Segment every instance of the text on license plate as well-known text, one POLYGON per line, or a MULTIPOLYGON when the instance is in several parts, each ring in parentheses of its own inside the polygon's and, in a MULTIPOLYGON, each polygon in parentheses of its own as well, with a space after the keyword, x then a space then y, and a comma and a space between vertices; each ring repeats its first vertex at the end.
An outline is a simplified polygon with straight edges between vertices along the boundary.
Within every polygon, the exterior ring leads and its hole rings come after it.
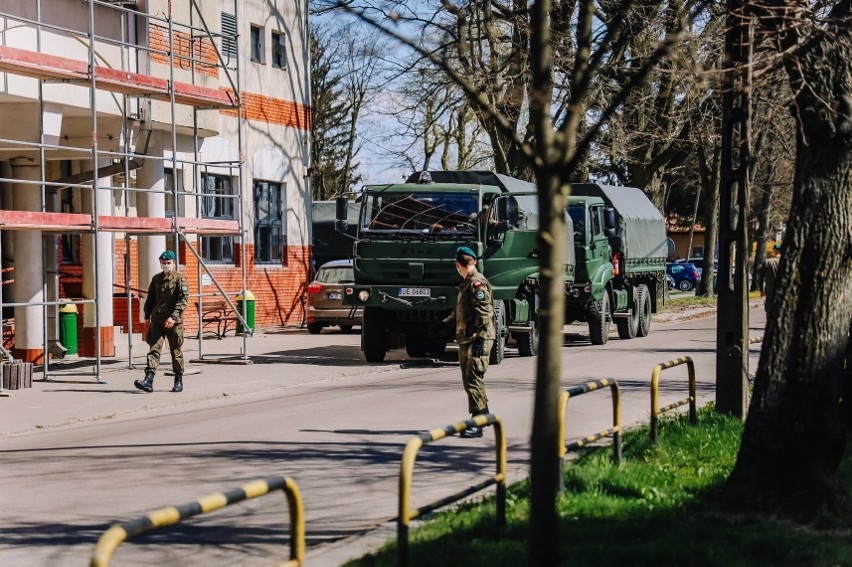
POLYGON ((399 297, 431 297, 431 292, 429 288, 399 288, 399 297))
POLYGON ((327 293, 327 299, 332 300, 341 300, 342 298, 342 292, 336 292, 334 293, 327 293))

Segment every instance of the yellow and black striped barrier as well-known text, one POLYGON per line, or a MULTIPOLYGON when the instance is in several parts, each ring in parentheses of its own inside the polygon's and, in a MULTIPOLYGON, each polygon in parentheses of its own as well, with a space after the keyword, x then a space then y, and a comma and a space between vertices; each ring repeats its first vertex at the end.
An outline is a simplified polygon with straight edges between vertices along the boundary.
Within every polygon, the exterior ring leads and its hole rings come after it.
POLYGON ((290 559, 281 566, 292 567, 300 567, 304 566, 305 544, 305 532, 304 511, 301 497, 298 487, 294 481, 288 477, 274 477, 269 479, 254 481, 236 489, 221 493, 212 494, 190 503, 175 507, 168 507, 153 511, 144 516, 110 528, 102 534, 91 558, 89 567, 106 567, 120 544, 129 539, 144 533, 175 524, 185 519, 225 507, 235 503, 261 496, 277 490, 283 490, 289 503, 290 521, 290 559))
POLYGON ((696 385, 695 368, 693 360, 687 356, 659 364, 653 368, 651 383, 651 407, 650 430, 650 439, 652 443, 657 443, 658 431, 659 414, 663 413, 684 405, 689 404, 689 415, 690 421, 694 426, 697 420, 696 411, 696 385), (659 385, 660 375, 663 370, 678 366, 687 364, 689 383, 689 397, 678 401, 658 409, 659 401, 659 385))
POLYGON ((586 383, 569 389, 561 393, 558 401, 559 429, 559 483, 560 491, 563 487, 563 473, 564 460, 568 452, 582 447, 605 437, 613 437, 613 460, 616 464, 620 464, 622 455, 621 444, 621 436, 622 432, 620 391, 618 381, 612 378, 608 378, 586 383), (600 432, 589 435, 568 444, 564 441, 567 405, 570 398, 601 389, 609 386, 612 395, 613 413, 613 427, 600 432))
POLYGON ((411 439, 406 445, 402 459, 399 480, 399 494, 397 530, 398 565, 403 566, 408 564, 408 534, 410 521, 439 508, 450 504, 493 485, 496 485, 496 512, 498 527, 502 529, 505 525, 507 445, 502 422, 499 417, 491 414, 482 414, 467 420, 421 434, 411 439), (457 433, 474 426, 483 427, 488 425, 494 425, 496 449, 496 474, 479 483, 447 497, 412 511, 409 504, 413 471, 417 454, 424 445, 457 433))

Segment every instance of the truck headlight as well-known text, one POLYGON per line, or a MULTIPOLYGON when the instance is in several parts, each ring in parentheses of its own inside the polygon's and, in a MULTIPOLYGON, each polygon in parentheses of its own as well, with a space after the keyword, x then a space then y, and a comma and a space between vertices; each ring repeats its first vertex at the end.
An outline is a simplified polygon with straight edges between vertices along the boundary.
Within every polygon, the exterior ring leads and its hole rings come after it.
POLYGON ((365 302, 369 299, 370 295, 369 291, 367 290, 360 290, 357 295, 359 301, 364 302, 365 302))

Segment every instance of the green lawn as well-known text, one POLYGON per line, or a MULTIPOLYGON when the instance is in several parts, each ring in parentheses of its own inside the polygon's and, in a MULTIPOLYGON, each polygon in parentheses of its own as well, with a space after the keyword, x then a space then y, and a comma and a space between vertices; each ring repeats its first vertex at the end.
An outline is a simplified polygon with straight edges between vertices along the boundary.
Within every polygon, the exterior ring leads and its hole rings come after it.
MULTIPOLYGON (((628 565, 811 566, 852 565, 852 523, 826 518, 807 527, 773 519, 732 514, 721 508, 715 496, 733 466, 743 425, 739 421, 716 414, 710 407, 700 411, 698 427, 691 426, 684 417, 662 419, 658 446, 650 445, 646 426, 625 434, 622 465, 612 465, 610 447, 590 448, 565 466, 566 489, 557 502, 560 519, 560 558, 553 565, 592 566, 628 565)), ((441 513, 411 535, 410 556, 411 566, 525 566, 528 529, 528 483, 510 486, 507 507, 507 530, 501 535, 494 526, 494 501, 490 498, 441 513)), ((390 566, 395 564, 395 542, 391 542, 377 554, 346 564, 350 566, 390 566)), ((852 467, 848 458, 844 464, 845 479, 852 480, 852 467)))

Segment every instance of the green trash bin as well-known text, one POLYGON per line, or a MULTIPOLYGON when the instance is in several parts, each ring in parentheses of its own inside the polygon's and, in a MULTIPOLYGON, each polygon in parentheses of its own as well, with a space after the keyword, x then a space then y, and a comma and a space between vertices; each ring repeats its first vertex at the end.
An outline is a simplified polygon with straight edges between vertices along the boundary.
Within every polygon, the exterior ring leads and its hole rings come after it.
MULTIPOLYGON (((244 294, 237 295, 236 300, 236 305, 238 313, 241 315, 243 314, 243 301, 245 296, 246 305, 245 308, 245 317, 247 325, 251 332, 253 333, 255 329, 255 297, 251 291, 247 290, 244 294)), ((241 334, 243 330, 242 322, 238 319, 236 327, 236 333, 241 334)))
POLYGON ((70 303, 59 308, 59 336, 60 344, 67 349, 65 354, 78 354, 78 348, 77 321, 78 313, 78 309, 76 304, 70 303))

